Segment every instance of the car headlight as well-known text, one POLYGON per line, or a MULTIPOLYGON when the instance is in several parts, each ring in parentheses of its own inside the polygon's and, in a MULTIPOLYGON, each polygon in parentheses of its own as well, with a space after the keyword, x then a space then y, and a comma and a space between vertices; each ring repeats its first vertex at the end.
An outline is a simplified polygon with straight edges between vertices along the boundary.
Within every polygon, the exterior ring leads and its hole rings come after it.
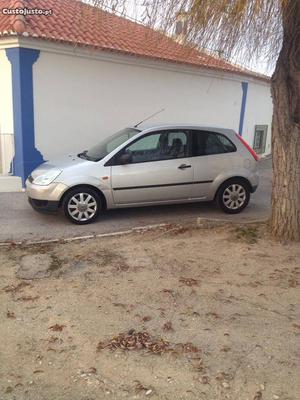
POLYGON ((41 175, 37 176, 33 181, 34 184, 39 185, 46 186, 53 182, 60 174, 62 171, 58 169, 50 169, 50 170, 46 172, 41 175))

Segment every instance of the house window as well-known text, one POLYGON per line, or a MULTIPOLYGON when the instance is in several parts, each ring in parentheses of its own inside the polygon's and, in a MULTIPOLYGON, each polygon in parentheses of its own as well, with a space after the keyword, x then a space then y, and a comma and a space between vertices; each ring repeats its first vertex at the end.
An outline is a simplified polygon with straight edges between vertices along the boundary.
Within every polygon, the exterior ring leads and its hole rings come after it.
POLYGON ((267 135, 268 125, 256 125, 255 128, 254 140, 253 144, 253 148, 257 154, 263 154, 265 151, 267 135))

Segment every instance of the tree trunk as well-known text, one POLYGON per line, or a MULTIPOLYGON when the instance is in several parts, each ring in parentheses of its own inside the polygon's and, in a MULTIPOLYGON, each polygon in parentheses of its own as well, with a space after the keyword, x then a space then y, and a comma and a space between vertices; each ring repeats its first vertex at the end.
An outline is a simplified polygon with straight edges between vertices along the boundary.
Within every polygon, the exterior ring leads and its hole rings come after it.
POLYGON ((271 222, 271 229, 274 237, 283 240, 300 241, 300 235, 300 0, 289 0, 288 4, 283 8, 282 16, 283 28, 283 43, 274 74, 272 78, 273 116, 272 139, 273 165, 272 215, 271 222))

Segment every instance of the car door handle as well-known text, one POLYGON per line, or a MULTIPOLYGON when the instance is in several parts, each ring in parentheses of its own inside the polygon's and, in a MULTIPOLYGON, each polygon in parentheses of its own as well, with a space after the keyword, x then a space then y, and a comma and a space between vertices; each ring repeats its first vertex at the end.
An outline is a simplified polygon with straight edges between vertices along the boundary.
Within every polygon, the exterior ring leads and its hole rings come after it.
POLYGON ((185 169, 190 168, 191 168, 191 165, 183 164, 182 164, 177 168, 183 170, 185 169))

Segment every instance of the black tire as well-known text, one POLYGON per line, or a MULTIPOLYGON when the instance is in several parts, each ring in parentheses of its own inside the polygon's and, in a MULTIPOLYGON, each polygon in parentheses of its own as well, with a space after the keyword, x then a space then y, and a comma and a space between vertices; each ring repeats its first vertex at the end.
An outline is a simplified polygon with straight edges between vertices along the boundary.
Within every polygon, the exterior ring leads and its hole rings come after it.
POLYGON ((218 190, 216 197, 216 202, 219 207, 226 213, 231 214, 236 214, 241 212, 248 205, 250 198, 250 191, 249 186, 246 182, 238 178, 234 179, 234 178, 223 183, 218 190))
POLYGON ((85 225, 94 222, 97 218, 102 207, 101 199, 97 191, 85 186, 80 186, 68 191, 63 200, 62 207, 65 215, 72 223, 80 225, 85 225), (79 202, 76 204, 75 199, 79 202))

